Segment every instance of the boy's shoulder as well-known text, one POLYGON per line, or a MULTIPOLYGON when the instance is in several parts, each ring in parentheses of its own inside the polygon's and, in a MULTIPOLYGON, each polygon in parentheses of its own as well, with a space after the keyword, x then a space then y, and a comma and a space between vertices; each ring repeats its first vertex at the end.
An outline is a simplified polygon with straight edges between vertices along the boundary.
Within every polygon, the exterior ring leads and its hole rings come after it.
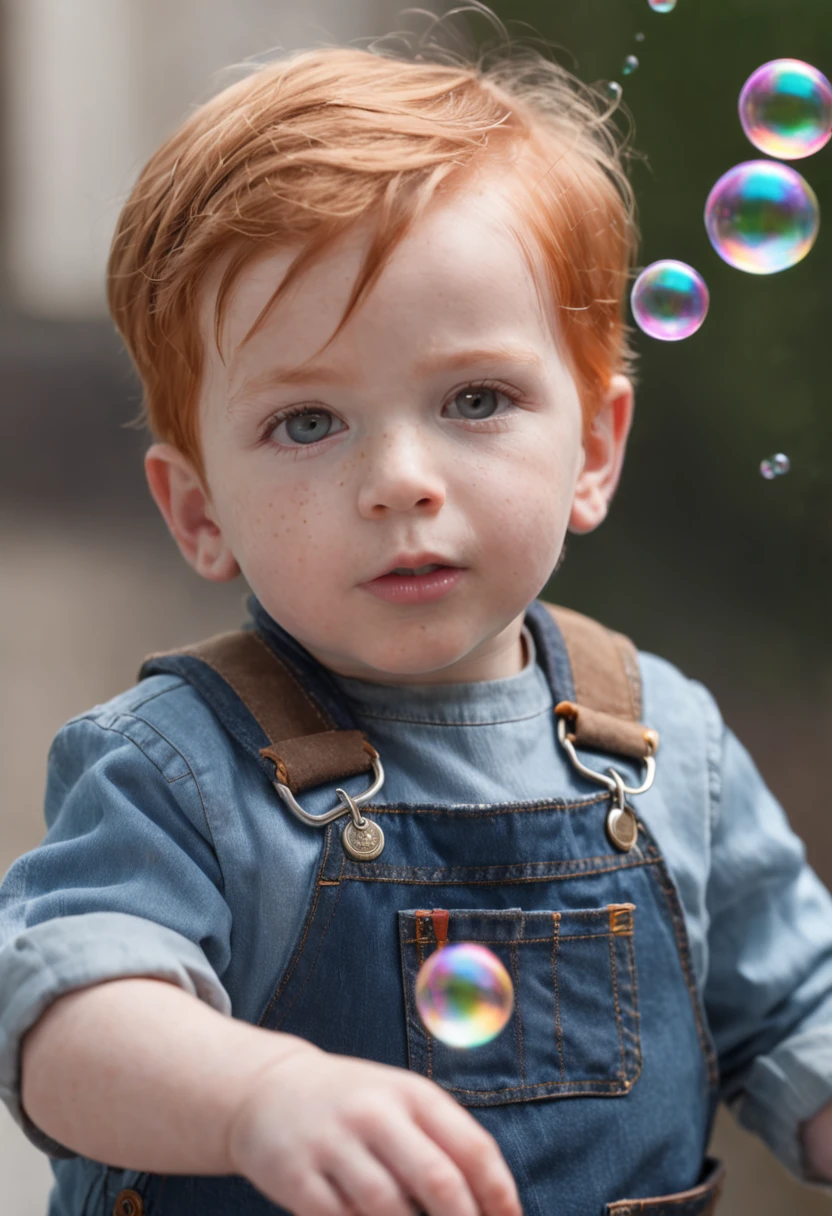
POLYGON ((688 676, 670 661, 651 652, 638 650, 638 660, 641 677, 642 705, 641 721, 647 726, 657 730, 660 738, 660 755, 666 763, 669 756, 686 770, 692 765, 697 768, 703 761, 711 776, 711 785, 715 781, 721 762, 725 725, 716 700, 710 691, 699 681, 688 676))
POLYGON ((83 729, 98 735, 107 734, 116 739, 120 736, 128 738, 151 758, 170 759, 178 755, 191 761, 200 756, 216 755, 217 749, 230 748, 231 742, 214 712, 192 683, 179 675, 162 673, 148 676, 108 699, 78 713, 64 723, 53 743, 53 751, 59 747, 62 739, 83 729))

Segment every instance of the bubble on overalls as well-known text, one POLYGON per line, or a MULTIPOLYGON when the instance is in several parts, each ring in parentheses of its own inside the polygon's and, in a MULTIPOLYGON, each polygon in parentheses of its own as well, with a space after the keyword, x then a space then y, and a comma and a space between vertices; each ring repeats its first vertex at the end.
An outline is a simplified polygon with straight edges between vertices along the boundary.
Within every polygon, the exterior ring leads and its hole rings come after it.
POLYGON ((416 1006, 424 1025, 433 1036, 451 1047, 469 1049, 484 1045, 500 1034, 510 1019, 514 1005, 514 992, 511 978, 499 958, 483 945, 463 942, 445 945, 435 950, 420 967, 415 986, 416 1006))

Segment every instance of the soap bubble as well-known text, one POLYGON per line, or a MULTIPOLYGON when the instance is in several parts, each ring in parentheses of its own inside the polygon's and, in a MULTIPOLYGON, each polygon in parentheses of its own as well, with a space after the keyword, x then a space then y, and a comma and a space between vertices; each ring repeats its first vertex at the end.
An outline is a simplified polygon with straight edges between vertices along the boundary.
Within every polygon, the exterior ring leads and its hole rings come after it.
POLYGON ((637 57, 631 54, 626 57, 622 69, 622 75, 630 75, 639 68, 639 61, 637 57))
POLYGON ((649 0, 649 3, 652 10, 661 13, 671 12, 676 6, 677 0, 649 0))
POLYGON ((692 336, 703 324, 709 308, 709 292, 703 279, 695 269, 683 262, 670 259, 665 259, 651 264, 639 276, 632 290, 631 303, 635 319, 640 328, 651 337, 665 341, 678 341, 692 336))
POLYGON ((645 41, 645 36, 643 32, 639 32, 635 34, 635 41, 642 43, 645 41))
POLYGON ((607 95, 610 100, 616 104, 620 103, 623 93, 623 89, 619 82, 611 81, 606 84, 605 89, 607 95))
POLYGON ((739 114, 745 134, 758 149, 776 158, 788 160, 806 157, 819 151, 832 138, 832 86, 825 75, 805 62, 793 59, 781 59, 768 62, 756 70, 745 83, 739 98, 739 114))
POLYGON ((818 235, 820 215, 817 197, 805 179, 793 169, 777 162, 757 160, 737 165, 721 177, 710 193, 705 207, 705 226, 714 249, 729 265, 752 274, 770 274, 782 271, 798 263, 809 253, 818 235))
POLYGON ((763 460, 760 466, 760 471, 763 477, 768 480, 772 480, 789 472, 791 466, 788 456, 782 453, 778 453, 769 459, 763 460))
POLYGON ((474 1048, 488 1043, 504 1029, 513 1012, 514 996, 512 981, 502 962, 488 948, 472 943, 457 943, 442 946, 433 952, 421 967, 416 978, 415 999, 419 1014, 428 1031, 445 1044, 458 1048, 474 1048))

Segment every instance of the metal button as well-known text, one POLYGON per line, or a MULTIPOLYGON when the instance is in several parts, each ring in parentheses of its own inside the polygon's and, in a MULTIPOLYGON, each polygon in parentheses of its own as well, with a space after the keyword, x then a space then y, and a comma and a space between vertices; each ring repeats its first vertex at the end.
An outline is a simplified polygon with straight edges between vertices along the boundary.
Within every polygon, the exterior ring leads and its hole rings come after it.
POLYGON ((129 1189, 125 1189, 120 1191, 116 1199, 113 1211, 113 1216, 143 1216, 144 1210, 143 1201, 141 1197, 135 1190, 129 1189))
POLYGON ((607 817, 606 824, 607 835, 614 846, 621 851, 627 852, 631 850, 637 842, 638 834, 638 826, 635 814, 631 807, 625 804, 623 808, 615 806, 611 809, 607 817))

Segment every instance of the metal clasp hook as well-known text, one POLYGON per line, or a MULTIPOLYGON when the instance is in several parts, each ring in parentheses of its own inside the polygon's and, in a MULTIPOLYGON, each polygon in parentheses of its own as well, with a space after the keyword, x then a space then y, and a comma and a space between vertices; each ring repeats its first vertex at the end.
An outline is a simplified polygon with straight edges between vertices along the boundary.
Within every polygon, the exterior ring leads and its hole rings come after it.
POLYGON ((613 768, 609 767, 604 774, 585 766, 578 757, 574 745, 567 735, 567 725, 565 717, 558 717, 558 740, 566 751, 574 767, 583 775, 606 786, 611 793, 615 794, 621 791, 632 796, 640 795, 650 789, 654 781, 656 769, 655 757, 651 754, 644 758, 645 778, 642 785, 638 788, 628 787, 613 768), (615 775, 607 777, 606 773, 615 775))
POLYGON ((311 815, 300 806, 288 786, 277 781, 274 782, 275 788, 287 805, 300 820, 312 826, 321 827, 326 825, 344 814, 352 814, 355 821, 356 814, 353 807, 364 803, 380 790, 384 782, 384 771, 380 760, 377 755, 372 761, 374 776, 372 784, 358 795, 347 796, 343 790, 337 789, 339 801, 333 809, 321 815, 311 815), (349 801, 343 801, 349 797, 349 801))

